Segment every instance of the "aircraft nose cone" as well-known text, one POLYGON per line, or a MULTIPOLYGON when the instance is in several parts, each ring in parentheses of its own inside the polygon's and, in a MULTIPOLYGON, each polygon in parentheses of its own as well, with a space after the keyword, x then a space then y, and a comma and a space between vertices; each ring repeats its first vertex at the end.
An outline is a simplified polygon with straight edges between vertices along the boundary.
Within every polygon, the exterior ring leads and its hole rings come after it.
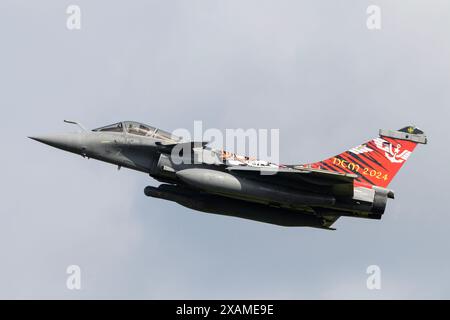
POLYGON ((47 144, 50 144, 51 140, 52 141, 51 137, 47 136, 30 136, 27 138, 29 138, 36 141, 47 144))
POLYGON ((80 152, 81 148, 80 139, 79 135, 75 134, 52 134, 54 135, 34 136, 30 136, 29 138, 34 140, 51 146, 57 148, 72 152, 76 152, 76 153, 80 152))

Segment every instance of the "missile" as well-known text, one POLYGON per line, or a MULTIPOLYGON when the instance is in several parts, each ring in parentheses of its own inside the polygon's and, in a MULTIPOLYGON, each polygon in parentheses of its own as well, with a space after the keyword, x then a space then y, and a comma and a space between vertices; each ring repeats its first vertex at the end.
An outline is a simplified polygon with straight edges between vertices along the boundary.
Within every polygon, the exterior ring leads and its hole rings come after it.
POLYGON ((196 168, 190 168, 176 172, 177 177, 182 181, 191 186, 207 192, 238 199, 244 199, 257 202, 263 202, 267 204, 285 204, 289 206, 299 207, 306 206, 333 206, 337 200, 331 195, 317 194, 296 190, 272 184, 257 182, 247 178, 240 177, 224 172, 215 170, 196 168))
POLYGON ((172 201, 191 209, 202 212, 235 217, 283 226, 307 226, 311 227, 324 228, 325 220, 321 217, 316 216, 310 213, 269 206, 261 204, 223 197, 218 195, 204 194, 195 194, 181 187, 163 184, 158 187, 147 186, 143 191, 147 196, 172 201))

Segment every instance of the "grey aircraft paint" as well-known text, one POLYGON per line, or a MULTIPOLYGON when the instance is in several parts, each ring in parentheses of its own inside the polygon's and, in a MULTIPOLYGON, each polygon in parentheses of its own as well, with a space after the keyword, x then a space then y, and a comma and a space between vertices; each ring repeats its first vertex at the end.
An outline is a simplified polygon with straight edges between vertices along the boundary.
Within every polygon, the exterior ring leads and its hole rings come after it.
MULTIPOLYGON (((162 183, 158 188, 147 186, 144 191, 147 196, 173 201, 186 207, 204 212, 239 217, 284 226, 307 226, 328 229, 341 216, 381 219, 385 209, 388 198, 393 198, 393 192, 387 188, 374 185, 365 185, 357 182, 365 173, 365 169, 359 172, 360 165, 344 158, 345 152, 338 158, 340 166, 336 166, 335 170, 325 170, 316 164, 310 165, 276 166, 272 164, 257 168, 245 165, 229 165, 221 156, 217 150, 209 149, 204 142, 185 142, 167 132, 141 123, 130 121, 121 122, 89 131, 75 121, 65 121, 79 126, 83 130, 78 133, 66 133, 42 136, 35 136, 30 138, 53 147, 94 159, 146 173, 162 183), (192 161, 199 158, 201 152, 202 159, 215 157, 216 161, 200 162, 192 161), (262 174, 263 171, 273 171, 271 175, 262 174), (353 173, 342 168, 354 168, 353 173)), ((383 135, 384 139, 401 139, 392 141, 390 149, 374 138, 385 153, 387 159, 401 164, 408 158, 400 159, 398 155, 400 143, 395 154, 387 154, 398 140, 407 143, 426 143, 426 138, 421 130, 411 127, 407 127, 398 131, 387 131, 390 135, 383 135)), ((370 148, 365 144, 349 150, 350 154, 375 153, 375 147, 370 148)), ((320 163, 324 166, 331 167, 329 159, 320 163)), ((371 177, 375 168, 367 173, 371 177)))

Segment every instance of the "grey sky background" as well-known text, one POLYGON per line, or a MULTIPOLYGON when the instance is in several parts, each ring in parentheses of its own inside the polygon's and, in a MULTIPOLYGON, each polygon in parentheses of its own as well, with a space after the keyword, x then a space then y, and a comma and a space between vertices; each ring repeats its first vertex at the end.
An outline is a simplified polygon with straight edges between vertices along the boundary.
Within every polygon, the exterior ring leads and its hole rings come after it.
POLYGON ((450 78, 450 3, 446 1, 267 1, 263 0, 227 1, 33 1, 5 0, 0 2, 0 105, 2 124, 0 247, 0 298, 135 298, 139 299, 184 298, 321 298, 450 298, 450 277, 448 185, 450 78), (198 213, 170 202, 144 197, 144 186, 158 184, 146 175, 62 152, 29 140, 26 136, 73 130, 61 121, 73 118, 92 128, 122 120, 136 120, 166 129, 193 128, 193 120, 203 120, 205 128, 280 128, 281 163, 300 163, 316 161, 334 155, 376 136, 379 128, 397 129, 413 122, 429 135, 429 144, 418 148, 390 186, 396 191, 396 200, 390 201, 382 221, 340 218, 335 232, 303 228, 285 228, 238 219, 198 213), (366 27, 366 7, 372 3, 382 7, 382 30, 370 32, 366 27), (66 267, 74 263, 82 268, 82 291, 71 291, 66 288, 66 267), (66 7, 72 3, 82 7, 82 30, 66 30, 66 7), (367 265, 380 265, 382 273, 382 290, 366 289, 367 265))

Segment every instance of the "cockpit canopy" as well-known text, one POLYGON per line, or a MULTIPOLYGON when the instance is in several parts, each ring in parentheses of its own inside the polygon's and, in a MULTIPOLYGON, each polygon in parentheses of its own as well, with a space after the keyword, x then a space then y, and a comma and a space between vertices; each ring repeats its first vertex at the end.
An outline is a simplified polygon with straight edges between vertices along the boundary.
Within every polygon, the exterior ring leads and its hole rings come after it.
POLYGON ((98 132, 115 132, 124 133, 124 129, 127 134, 131 134, 141 136, 150 137, 156 139, 171 141, 177 142, 181 140, 181 138, 173 135, 170 133, 163 130, 152 127, 138 122, 130 121, 124 121, 126 122, 121 122, 114 124, 102 127, 93 130, 91 131, 98 132))
POLYGON ((155 128, 141 123, 128 121, 123 123, 126 131, 127 133, 132 134, 143 136, 152 136, 156 130, 155 128))
POLYGON ((109 125, 102 127, 94 129, 91 131, 98 132, 123 132, 123 126, 121 122, 115 124, 109 125))

